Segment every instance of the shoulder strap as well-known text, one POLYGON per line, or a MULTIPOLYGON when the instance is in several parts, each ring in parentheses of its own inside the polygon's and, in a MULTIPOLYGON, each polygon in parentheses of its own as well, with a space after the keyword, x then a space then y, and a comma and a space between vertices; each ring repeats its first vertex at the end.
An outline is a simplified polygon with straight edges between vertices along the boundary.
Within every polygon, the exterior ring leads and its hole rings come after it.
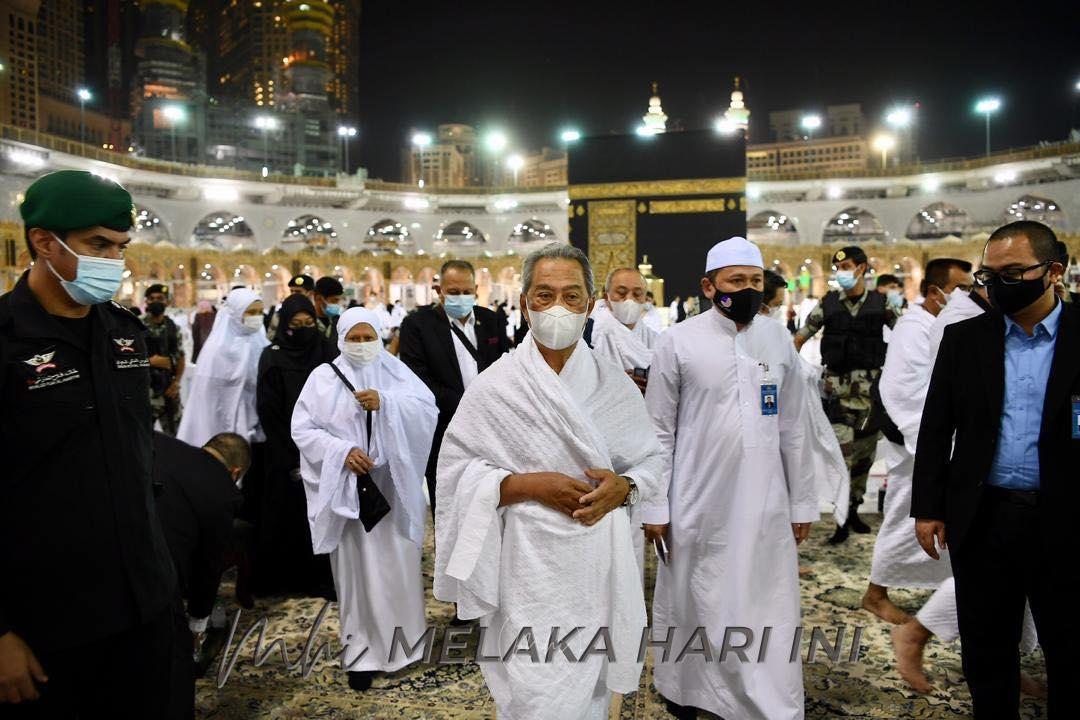
POLYGON ((352 384, 336 365, 331 362, 326 364, 335 372, 342 382, 349 390, 351 392, 355 393, 356 391, 352 384))
POLYGON ((481 362, 477 351, 475 347, 459 327, 453 319, 450 319, 450 325, 452 332, 454 332, 477 364, 481 362))
MULTIPOLYGON (((326 364, 330 367, 349 390, 350 392, 355 393, 356 391, 353 385, 335 364, 331 362, 326 364)), ((369 450, 372 440, 372 411, 366 411, 366 430, 369 446, 369 450)))

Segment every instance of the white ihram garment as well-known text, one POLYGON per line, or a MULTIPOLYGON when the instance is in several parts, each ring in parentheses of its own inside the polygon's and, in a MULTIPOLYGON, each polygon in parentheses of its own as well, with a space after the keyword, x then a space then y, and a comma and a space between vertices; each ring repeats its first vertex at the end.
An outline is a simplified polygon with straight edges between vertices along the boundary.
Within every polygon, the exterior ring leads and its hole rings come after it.
POLYGON ((550 471, 589 482, 583 472, 589 468, 608 468, 634 479, 645 498, 654 491, 663 459, 639 390, 621 368, 595 356, 581 339, 559 375, 546 364, 529 333, 515 352, 498 360, 468 387, 445 435, 438 461, 434 597, 457 603, 459 618, 479 618, 486 631, 483 652, 505 654, 525 625, 533 628, 543 662, 551 628, 585 628, 566 644, 578 659, 600 627, 609 628, 615 662, 591 654, 585 662, 569 662, 561 652, 555 652, 552 661, 535 664, 519 655, 507 662, 481 663, 481 669, 502 720, 567 720, 603 715, 609 692, 628 693, 638 689, 642 663, 637 662, 638 647, 646 620, 643 591, 634 559, 632 533, 627 509, 617 508, 590 527, 532 500, 499 508, 501 483, 510 474, 550 471))

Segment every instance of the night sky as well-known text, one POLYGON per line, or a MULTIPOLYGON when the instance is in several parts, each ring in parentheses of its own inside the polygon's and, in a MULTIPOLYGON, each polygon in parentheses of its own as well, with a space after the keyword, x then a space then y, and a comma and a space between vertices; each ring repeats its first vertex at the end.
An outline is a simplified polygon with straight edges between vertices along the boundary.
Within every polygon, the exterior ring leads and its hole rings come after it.
POLYGON ((669 127, 706 128, 727 107, 733 75, 742 75, 751 118, 751 141, 772 141, 766 114, 771 110, 860 102, 871 126, 894 104, 919 102, 918 143, 922 159, 978 155, 984 150, 984 120, 972 110, 980 95, 999 94, 1005 105, 991 123, 995 150, 1063 139, 1070 125, 1080 127, 1080 2, 1019 3, 839 2, 791 3, 735 2, 630 2, 545 0, 492 2, 416 0, 364 0, 361 28, 361 136, 355 150, 374 178, 400 180, 400 151, 415 129, 434 131, 438 123, 459 122, 507 131, 513 149, 526 150, 559 145, 559 131, 571 125, 588 135, 632 131, 647 107, 650 81, 658 80, 669 127))

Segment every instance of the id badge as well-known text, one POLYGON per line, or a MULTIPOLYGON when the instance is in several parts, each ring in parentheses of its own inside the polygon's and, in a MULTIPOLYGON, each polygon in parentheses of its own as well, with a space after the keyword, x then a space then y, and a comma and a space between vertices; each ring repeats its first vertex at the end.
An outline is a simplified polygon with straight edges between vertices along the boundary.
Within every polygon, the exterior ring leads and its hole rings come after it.
POLYGON ((763 416, 778 415, 778 398, 777 385, 772 383, 763 383, 761 386, 761 413, 763 416))
POLYGON ((1072 400, 1071 405, 1072 409, 1071 416, 1071 435, 1072 439, 1080 440, 1080 396, 1072 396, 1072 400))

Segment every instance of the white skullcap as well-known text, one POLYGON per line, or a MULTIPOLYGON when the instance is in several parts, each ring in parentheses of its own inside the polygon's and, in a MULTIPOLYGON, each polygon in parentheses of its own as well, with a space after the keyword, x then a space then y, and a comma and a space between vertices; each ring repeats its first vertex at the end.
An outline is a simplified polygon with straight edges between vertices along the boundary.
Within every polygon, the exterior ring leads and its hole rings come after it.
POLYGON ((762 256, 758 246, 744 238, 736 236, 723 241, 719 242, 710 249, 707 256, 705 271, 707 273, 714 270, 730 266, 751 266, 764 269, 762 256))

